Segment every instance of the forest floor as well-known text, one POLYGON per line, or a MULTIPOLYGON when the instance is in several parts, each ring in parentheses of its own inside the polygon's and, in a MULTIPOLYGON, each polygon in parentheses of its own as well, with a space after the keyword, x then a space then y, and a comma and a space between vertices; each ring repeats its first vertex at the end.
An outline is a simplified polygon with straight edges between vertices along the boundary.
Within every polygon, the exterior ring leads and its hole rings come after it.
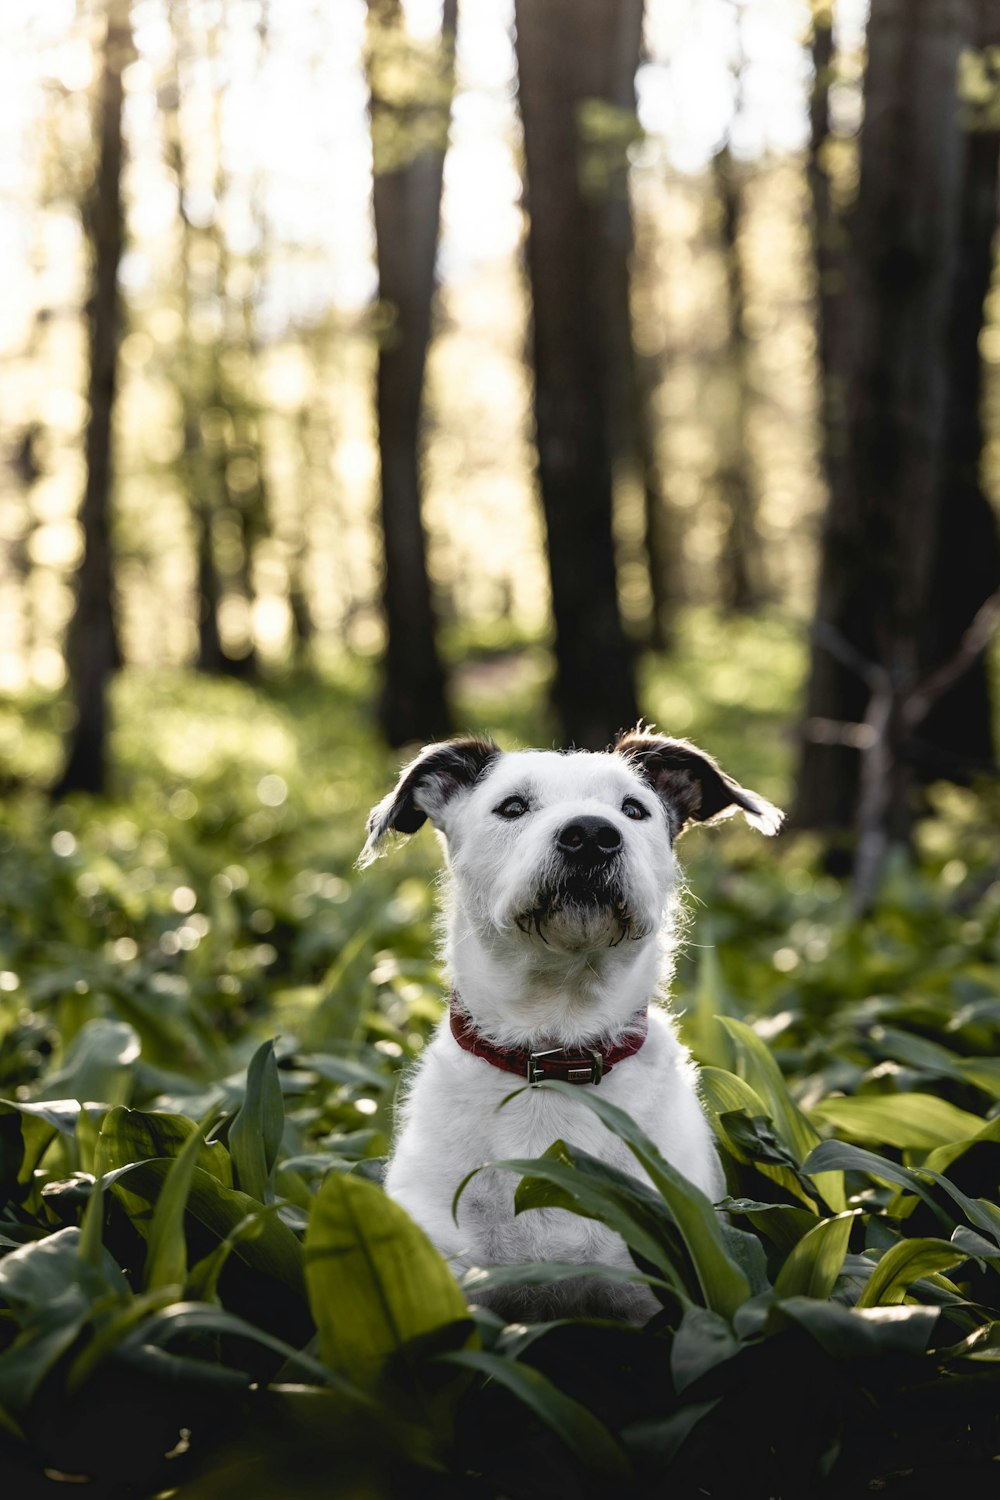
MULTIPOLYGON (((582 1321, 506 1329, 466 1306, 438 1259, 396 1209, 383 1221, 376 1162, 387 1150, 396 1082, 442 1012, 444 989, 433 933, 437 847, 426 830, 362 875, 354 869, 368 809, 390 786, 398 761, 373 735, 371 664, 339 661, 322 675, 251 684, 126 673, 116 686, 112 793, 53 805, 43 791, 57 768, 63 705, 44 698, 0 703, 0 773, 10 790, 0 814, 0 1103, 0 1464, 26 1495, 50 1493, 57 1474, 87 1476, 107 1496, 319 1496, 337 1464, 349 1493, 388 1494, 416 1469, 428 1494, 650 1494, 666 1472, 677 1495, 911 1494, 995 1471, 1000 1350, 1000 796, 937 787, 912 858, 893 861, 872 917, 856 921, 843 885, 822 870, 812 838, 765 840, 734 824, 690 834, 680 847, 689 889, 672 1000, 698 1059, 730 1182, 729 1218, 696 1228, 682 1179, 642 1213, 628 1185, 597 1203, 583 1193, 586 1162, 559 1158, 581 1187, 575 1209, 600 1213, 633 1243, 646 1210, 660 1227, 656 1264, 639 1254, 665 1309, 646 1331, 582 1321), (391 1245, 420 1268, 418 1305, 385 1307, 387 1273, 376 1249, 327 1276, 321 1254, 349 1222, 353 1244, 391 1245), (518 1402, 509 1452, 484 1439, 518 1402)), ((727 627, 698 612, 685 618, 677 659, 643 664, 643 701, 662 728, 700 742, 745 784, 784 801, 794 758, 794 694, 805 660, 800 636, 779 621, 727 627)), ((509 742, 552 743, 539 706, 548 660, 535 646, 483 642, 458 675, 457 722, 509 742)), ((533 1191, 556 1193, 552 1167, 539 1164, 533 1191)))

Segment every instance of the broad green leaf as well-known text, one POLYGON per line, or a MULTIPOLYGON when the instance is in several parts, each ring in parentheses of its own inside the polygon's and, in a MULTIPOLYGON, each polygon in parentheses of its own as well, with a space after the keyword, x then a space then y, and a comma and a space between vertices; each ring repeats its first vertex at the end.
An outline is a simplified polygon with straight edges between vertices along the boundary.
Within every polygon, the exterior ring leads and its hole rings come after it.
POLYGON ((47 1076, 40 1094, 43 1099, 59 1100, 69 1098, 84 1103, 91 1101, 113 1105, 124 1104, 131 1095, 135 1067, 141 1052, 139 1036, 133 1027, 125 1022, 98 1017, 86 1021, 67 1051, 62 1067, 47 1076))
POLYGON ((955 1243, 933 1238, 913 1238, 902 1240, 885 1252, 875 1266, 857 1302, 858 1307, 890 1306, 902 1303, 907 1290, 912 1283, 926 1276, 946 1271, 966 1260, 967 1256, 955 1243))
POLYGON ((985 1260, 996 1270, 1000 1270, 1000 1249, 996 1242, 965 1226, 958 1225, 951 1235, 951 1243, 964 1252, 967 1257, 985 1260))
POLYGON ((312 1357, 221 1307, 190 1302, 177 1302, 156 1313, 147 1321, 134 1329, 122 1343, 123 1348, 149 1345, 165 1349, 176 1336, 190 1332, 237 1337, 275 1352, 314 1382, 330 1386, 364 1404, 368 1404, 368 1396, 352 1382, 312 1357))
POLYGON ((961 1210, 972 1225, 996 1241, 1000 1249, 1000 1209, 986 1200, 974 1199, 963 1193, 942 1174, 924 1167, 908 1169, 859 1147, 831 1140, 816 1148, 804 1165, 804 1170, 812 1170, 813 1163, 823 1170, 832 1162, 845 1170, 857 1170, 897 1185, 922 1199, 941 1223, 951 1230, 955 1217, 943 1209, 930 1190, 926 1178, 943 1190, 961 1210))
MULTIPOLYGON (((761 1099, 779 1137, 799 1166, 820 1140, 819 1133, 791 1096, 779 1067, 765 1043, 749 1025, 732 1017, 720 1017, 720 1021, 732 1039, 736 1053, 736 1065, 739 1075, 761 1099)), ((846 1205, 842 1179, 833 1174, 817 1181, 817 1185, 826 1203, 836 1212, 842 1211, 846 1205)))
POLYGON ((885 1182, 894 1184, 921 1198, 939 1221, 951 1227, 951 1219, 937 1203, 927 1184, 913 1171, 866 1149, 836 1140, 829 1140, 816 1147, 803 1164, 803 1170, 809 1173, 821 1173, 833 1168, 843 1171, 861 1172, 885 1182))
POLYGON ((903 1306, 849 1309, 833 1301, 824 1302, 802 1296, 787 1298, 777 1303, 771 1318, 780 1313, 800 1325, 833 1357, 847 1359, 895 1354, 921 1355, 926 1348, 939 1315, 939 1309, 920 1306, 903 1306))
POLYGON ((933 1095, 917 1093, 886 1096, 860 1096, 826 1099, 813 1107, 812 1114, 854 1140, 867 1143, 889 1145, 899 1149, 929 1149, 972 1138, 983 1125, 981 1119, 933 1095))
POLYGON ((673 1341, 670 1358, 671 1370, 676 1391, 681 1394, 692 1384, 718 1365, 726 1362, 739 1352, 741 1345, 728 1320, 706 1308, 686 1308, 673 1341))
POLYGON ((574 1085, 549 1080, 540 1087, 561 1092, 565 1097, 575 1099, 598 1116, 606 1126, 626 1144, 665 1201, 690 1255, 707 1306, 729 1318, 749 1295, 749 1285, 746 1277, 727 1250, 721 1226, 713 1205, 704 1193, 667 1162, 655 1145, 625 1112, 601 1097, 598 1091, 577 1089, 574 1085))
MULTIPOLYGON (((294 1234, 278 1217, 266 1219, 259 1234, 251 1238, 240 1238, 234 1242, 233 1253, 253 1269, 274 1278, 301 1296, 305 1293, 302 1262, 302 1247, 294 1234)), ((244 1193, 223 1187, 214 1176, 196 1166, 186 1206, 187 1213, 223 1241, 246 1218, 259 1214, 261 1205, 244 1193)), ((125 1166, 105 1179, 125 1208, 137 1230, 147 1236, 153 1208, 161 1191, 171 1164, 171 1160, 153 1160, 125 1166)))
POLYGON ((123 1274, 106 1251, 96 1267, 80 1255, 80 1230, 68 1228, 7 1254, 0 1262, 0 1297, 10 1305, 22 1330, 0 1357, 0 1400, 18 1410, 27 1404, 37 1387, 96 1314, 111 1311, 127 1302, 131 1294, 123 1274))
POLYGON ((277 1203, 260 1207, 235 1225, 213 1251, 199 1261, 189 1272, 186 1284, 187 1294, 194 1300, 205 1303, 217 1302, 219 1280, 226 1263, 240 1241, 259 1237, 264 1231, 266 1219, 279 1215, 282 1207, 277 1203))
POLYGON ((284 1124, 284 1107, 272 1038, 257 1049, 248 1067, 245 1100, 229 1128, 228 1141, 238 1188, 260 1202, 273 1201, 272 1174, 281 1141, 284 1124))
POLYGON ((772 1203, 743 1198, 723 1200, 718 1208, 730 1214, 744 1214, 757 1231, 768 1239, 786 1257, 806 1233, 815 1226, 817 1222, 815 1212, 781 1203, 772 1203))
POLYGON ((34 1173, 42 1157, 58 1134, 73 1138, 81 1106, 74 1100, 61 1100, 46 1104, 8 1101, 0 1099, 0 1194, 4 1200, 22 1201, 31 1191, 34 1173))
POLYGON ((389 1363, 409 1342, 469 1317, 465 1300, 446 1262, 406 1212, 375 1186, 356 1176, 330 1175, 317 1193, 305 1241, 305 1267, 310 1304, 319 1333, 321 1356, 330 1368, 348 1375, 362 1389, 374 1392, 380 1385, 389 1363))
POLYGON ((559 1208, 601 1221, 621 1236, 630 1249, 655 1269, 683 1302, 696 1295, 697 1282, 693 1266, 686 1265, 686 1254, 675 1223, 663 1202, 646 1184, 558 1140, 538 1159, 508 1159, 491 1165, 523 1174, 515 1193, 515 1213, 538 1209, 559 1208))
POLYGON ((973 1057, 959 1059, 956 1065, 956 1070, 959 1076, 996 1098, 1000 1098, 1000 1057, 973 1057))
POLYGON ((851 1230, 858 1211, 850 1210, 817 1224, 797 1243, 784 1263, 775 1283, 774 1290, 779 1297, 805 1296, 820 1299, 830 1298, 846 1257, 851 1230))
POLYGON ((972 1137, 960 1140, 947 1145, 937 1147, 926 1156, 921 1164, 921 1170, 929 1170, 940 1173, 946 1173, 951 1166, 973 1146, 982 1142, 1000 1142, 1000 1115, 984 1123, 972 1137))
POLYGON ((668 1416, 633 1424, 625 1428, 622 1433, 628 1451, 638 1457, 649 1472, 664 1472, 683 1446, 689 1435, 698 1425, 720 1403, 717 1398, 707 1402, 686 1404, 668 1416))
POLYGON ((767 1046, 749 1025, 732 1017, 720 1017, 720 1022, 732 1038, 735 1046, 738 1073, 762 1100, 783 1142, 799 1164, 820 1139, 819 1134, 792 1098, 779 1068, 767 1046))
POLYGON ((577 1262, 552 1261, 548 1262, 530 1262, 471 1268, 464 1273, 459 1283, 464 1295, 471 1301, 475 1301, 477 1294, 512 1286, 542 1286, 562 1281, 593 1277, 626 1284, 643 1284, 669 1290, 669 1283, 662 1278, 617 1266, 594 1263, 581 1264, 577 1262))
POLYGON ((724 1133, 719 1123, 721 1116, 732 1111, 743 1110, 750 1116, 765 1116, 768 1112, 759 1094, 741 1077, 718 1066, 703 1065, 698 1072, 700 1092, 708 1114, 719 1134, 724 1133))
POLYGON ((178 1156, 193 1136, 199 1135, 200 1145, 197 1158, 198 1167, 215 1177, 223 1187, 233 1187, 233 1175, 229 1154, 221 1142, 205 1143, 194 1121, 186 1116, 174 1113, 143 1111, 119 1107, 108 1112, 102 1125, 99 1139, 103 1169, 107 1171, 144 1160, 178 1156))
POLYGON ((795 1158, 779 1138, 771 1121, 766 1115, 749 1116, 741 1109, 723 1114, 720 1118, 720 1125, 727 1148, 733 1150, 741 1161, 750 1162, 761 1175, 776 1183, 792 1196, 796 1197, 815 1214, 820 1206, 828 1208, 816 1184, 802 1173, 795 1158))
POLYGON ((562 1393, 539 1371, 528 1365, 481 1350, 464 1350, 439 1356, 439 1361, 475 1370, 504 1387, 522 1402, 528 1410, 563 1442, 581 1463, 596 1474, 621 1479, 626 1477, 630 1467, 624 1453, 607 1429, 586 1407, 562 1393))

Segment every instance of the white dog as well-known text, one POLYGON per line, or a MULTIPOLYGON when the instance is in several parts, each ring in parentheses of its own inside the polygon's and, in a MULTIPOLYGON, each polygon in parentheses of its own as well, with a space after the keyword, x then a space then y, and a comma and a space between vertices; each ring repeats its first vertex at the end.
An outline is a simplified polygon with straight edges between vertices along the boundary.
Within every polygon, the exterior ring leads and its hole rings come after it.
MULTIPOLYGON (((588 1109, 553 1091, 526 1089, 501 1108, 501 1101, 523 1082, 556 1076, 592 1088, 629 1112, 672 1164, 715 1201, 725 1189, 711 1131, 698 1100, 696 1069, 665 1011, 654 1003, 669 963, 672 899, 679 876, 672 845, 689 820, 709 821, 741 809, 749 822, 767 834, 778 831, 781 812, 725 775, 713 760, 686 742, 638 731, 623 736, 612 752, 502 752, 492 742, 469 738, 428 746, 403 772, 397 786, 372 812, 361 865, 372 862, 389 832, 414 833, 428 818, 442 837, 447 865, 446 957, 453 989, 451 1009, 428 1046, 405 1098, 385 1185, 460 1272, 470 1267, 546 1260, 634 1268, 623 1240, 597 1222, 554 1208, 513 1215, 514 1174, 493 1169, 475 1175, 460 1200, 457 1224, 451 1209, 457 1187, 470 1171, 496 1159, 537 1157, 558 1137, 632 1174, 641 1175, 633 1157, 588 1109)), ((482 1298, 509 1315, 599 1312, 638 1319, 656 1308, 645 1286, 586 1276, 533 1292, 523 1289, 482 1298)))

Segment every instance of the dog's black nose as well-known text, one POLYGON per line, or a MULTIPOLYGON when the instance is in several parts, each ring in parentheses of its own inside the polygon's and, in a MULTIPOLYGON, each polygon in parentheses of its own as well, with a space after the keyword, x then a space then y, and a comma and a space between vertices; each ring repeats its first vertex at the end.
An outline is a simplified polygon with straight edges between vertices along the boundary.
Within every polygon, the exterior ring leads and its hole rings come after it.
POLYGON ((580 816, 563 826, 556 836, 557 847, 565 855, 580 863, 594 864, 609 860, 620 850, 622 843, 621 834, 614 824, 603 818, 595 816, 580 816))

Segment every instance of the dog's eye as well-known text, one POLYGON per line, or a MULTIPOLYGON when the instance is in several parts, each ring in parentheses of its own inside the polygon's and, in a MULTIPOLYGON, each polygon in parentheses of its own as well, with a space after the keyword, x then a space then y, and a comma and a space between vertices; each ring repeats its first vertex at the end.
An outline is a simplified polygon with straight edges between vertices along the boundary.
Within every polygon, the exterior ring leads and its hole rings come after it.
POLYGON ((638 821, 646 819, 650 816, 649 812, 638 800, 631 798, 626 798, 622 805, 622 811, 627 818, 638 821))
POLYGON ((504 799, 494 810, 495 814, 507 820, 514 820, 523 816, 529 811, 528 805, 525 799, 519 796, 511 796, 504 799))

